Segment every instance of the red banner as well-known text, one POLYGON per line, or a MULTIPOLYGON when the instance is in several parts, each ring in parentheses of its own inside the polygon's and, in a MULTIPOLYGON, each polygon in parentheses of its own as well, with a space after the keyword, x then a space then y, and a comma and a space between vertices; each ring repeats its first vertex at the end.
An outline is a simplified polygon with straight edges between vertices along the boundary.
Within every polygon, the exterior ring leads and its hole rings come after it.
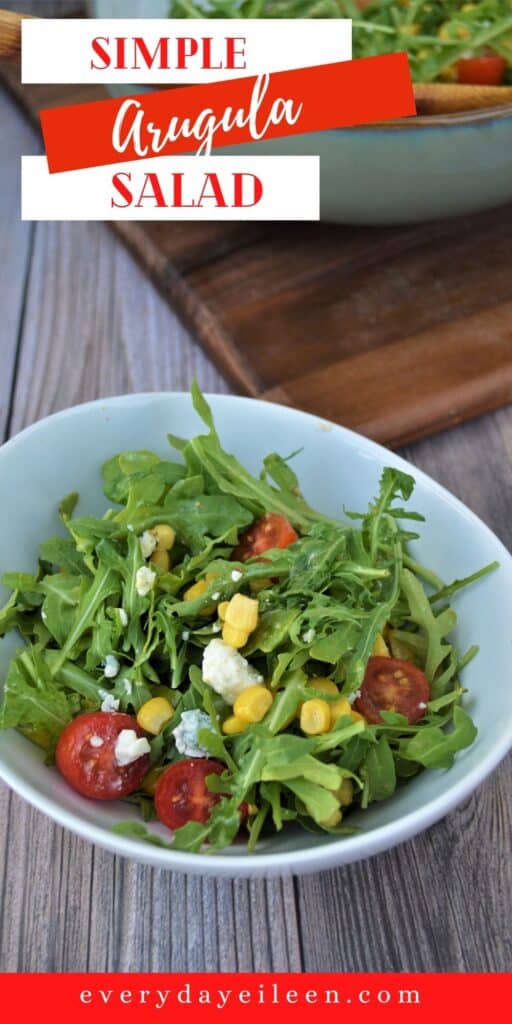
POLYGON ((197 152, 208 129, 216 125, 212 140, 215 148, 254 141, 256 132, 265 139, 370 123, 416 114, 407 55, 402 53, 272 74, 258 109, 254 111, 255 95, 258 79, 254 77, 135 95, 118 130, 118 137, 125 148, 114 148, 113 131, 126 100, 114 99, 50 109, 41 112, 41 121, 50 172, 58 172, 157 156, 197 152), (285 102, 294 107, 290 118, 277 120, 285 102), (168 141, 171 120, 173 133, 179 136, 168 141), (193 127, 195 135, 184 136, 193 127))
POLYGON ((0 983, 3 1016, 33 1020, 41 1024, 107 1021, 111 1024, 132 1020, 155 1021, 173 1020, 208 1023, 220 1020, 229 1024, 258 1024, 262 1021, 297 1024, 297 1020, 362 1022, 411 1021, 432 1024, 434 1020, 483 1019, 494 1011, 504 1015, 512 997, 512 974, 423 974, 401 973, 349 974, 112 974, 62 974, 2 975, 0 983))

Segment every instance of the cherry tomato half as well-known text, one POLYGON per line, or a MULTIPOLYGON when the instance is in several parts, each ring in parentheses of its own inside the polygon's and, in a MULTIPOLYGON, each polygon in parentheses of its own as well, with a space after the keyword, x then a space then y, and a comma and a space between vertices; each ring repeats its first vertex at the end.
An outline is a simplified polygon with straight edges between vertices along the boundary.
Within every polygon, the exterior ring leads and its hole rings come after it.
POLYGON ((422 671, 410 662, 388 657, 374 656, 369 659, 359 696, 354 703, 354 707, 369 722, 377 724, 382 721, 380 711, 389 711, 399 713, 405 716, 410 724, 414 724, 424 716, 429 698, 429 686, 426 677, 422 671))
POLYGON ((507 67, 507 61, 502 57, 496 54, 492 54, 478 57, 460 59, 457 64, 457 75, 459 84, 486 85, 495 86, 503 84, 507 67))
POLYGON ((124 730, 134 730, 138 737, 145 736, 135 718, 123 713, 98 711, 81 714, 65 727, 59 739, 56 750, 56 761, 57 767, 68 783, 78 792, 91 799, 104 800, 118 799, 137 790, 149 769, 149 754, 144 754, 128 765, 121 766, 116 763, 115 748, 118 735, 124 730))
POLYGON ((155 792, 155 810, 160 821, 173 831, 192 821, 206 824, 215 805, 221 798, 221 794, 211 792, 206 785, 206 776, 213 774, 221 774, 226 770, 223 764, 207 758, 189 758, 177 762, 168 767, 158 781, 155 792))
POLYGON ((244 561, 257 556, 273 548, 284 549, 299 539, 298 535, 288 520, 280 514, 268 513, 253 523, 241 535, 237 546, 232 553, 232 559, 238 561, 244 561))

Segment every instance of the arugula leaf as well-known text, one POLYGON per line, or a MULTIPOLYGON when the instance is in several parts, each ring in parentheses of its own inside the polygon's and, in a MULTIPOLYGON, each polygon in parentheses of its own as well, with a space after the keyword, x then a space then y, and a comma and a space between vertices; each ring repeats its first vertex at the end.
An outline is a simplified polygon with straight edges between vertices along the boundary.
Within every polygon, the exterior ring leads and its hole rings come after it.
MULTIPOLYGON (((281 802, 282 788, 277 782, 261 782, 259 793, 262 799, 267 802, 267 808, 263 807, 263 817, 251 831, 252 848, 253 848, 257 837, 255 837, 256 828, 261 829, 269 808, 272 815, 272 820, 276 831, 281 831, 283 826, 283 808, 281 802)), ((261 815, 261 809, 259 813, 261 815)))
POLYGON ((297 621, 300 612, 294 607, 280 610, 276 609, 264 613, 260 616, 258 626, 252 635, 246 650, 247 655, 257 651, 268 653, 272 652, 284 642, 288 637, 293 624, 297 621))
POLYGON ((166 513, 181 542, 194 553, 200 553, 204 547, 204 539, 208 536, 218 540, 223 539, 233 530, 236 539, 236 532, 249 525, 252 520, 251 514, 235 497, 206 494, 197 495, 193 498, 177 498, 171 491, 165 503, 166 513))
POLYGON ((209 823, 208 846, 204 852, 209 853, 214 853, 227 847, 234 841, 240 829, 241 819, 241 813, 239 809, 239 801, 235 798, 224 798, 215 805, 211 814, 209 823))
POLYGON ((63 523, 66 523, 72 516, 79 501, 79 496, 78 492, 72 492, 62 499, 59 505, 59 516, 63 523))
POLYGON ((271 765, 268 760, 261 774, 262 781, 274 781, 285 782, 291 778, 300 777, 308 781, 321 785, 330 790, 336 790, 341 784, 344 774, 334 765, 322 762, 310 755, 306 755, 288 764, 277 764, 271 765))
POLYGON ((211 827, 209 823, 205 825, 190 820, 187 824, 176 830, 173 841, 170 845, 172 849, 187 852, 199 852, 204 843, 209 836, 211 827))
POLYGON ((2 581, 3 585, 10 589, 25 592, 37 593, 39 590, 38 582, 32 574, 20 572, 8 572, 3 574, 2 581))
POLYGON ((438 669, 452 649, 451 645, 443 642, 445 637, 454 627, 456 623, 456 615, 450 608, 435 616, 430 603, 420 583, 408 569, 403 569, 401 576, 401 584, 409 606, 410 619, 424 629, 426 633, 428 642, 425 673, 430 683, 434 681, 435 675, 438 669))
POLYGON ((5 604, 0 610, 0 637, 2 637, 15 628, 18 623, 19 616, 18 593, 14 591, 5 604))
POLYGON ((462 589, 478 581, 493 572, 499 569, 499 563, 494 561, 476 572, 468 576, 458 580, 453 581, 450 585, 440 587, 429 599, 430 603, 434 604, 441 600, 445 601, 450 600, 462 589))
POLYGON ((363 781, 363 792, 361 805, 364 809, 370 802, 383 800, 391 796, 396 787, 396 777, 394 757, 388 741, 385 736, 381 736, 377 743, 369 748, 367 755, 360 769, 360 774, 363 781))
POLYGON ((203 473, 211 493, 231 495, 248 509, 254 516, 260 516, 267 512, 276 512, 286 516, 293 525, 305 528, 315 521, 328 521, 326 517, 314 511, 286 485, 272 486, 263 480, 256 480, 241 464, 236 457, 225 452, 220 443, 209 405, 194 381, 191 390, 193 403, 195 410, 209 429, 209 434, 195 437, 183 446, 179 440, 169 434, 169 440, 172 445, 182 451, 189 470, 194 474, 200 469, 203 473))
POLYGON ((60 574, 54 574, 43 578, 40 583, 40 589, 44 596, 41 613, 42 618, 46 627, 60 646, 64 644, 74 621, 81 594, 83 577, 60 574))
POLYGON ((453 730, 447 733, 436 726, 430 726, 420 729, 412 739, 405 741, 401 746, 400 753, 403 758, 419 762, 423 767, 445 769, 452 766, 455 754, 471 745, 477 737, 477 729, 469 716, 461 707, 455 706, 453 712, 453 730))
POLYGON ((78 552, 72 539, 59 536, 55 536, 44 541, 40 545, 40 556, 42 560, 58 568, 78 575, 85 574, 89 571, 86 566, 82 555, 78 552))
POLYGON ((131 488, 135 484, 141 485, 143 490, 146 483, 150 487, 149 481, 157 479, 160 485, 172 486, 184 477, 186 472, 185 467, 180 464, 164 460, 154 453, 144 450, 123 453, 114 456, 103 465, 101 471, 104 483, 105 494, 111 501, 121 504, 126 502, 131 488))
MULTIPOLYGON (((368 532, 369 538, 371 560, 375 563, 380 537, 380 532, 383 518, 393 514, 392 507, 393 502, 399 497, 408 500, 412 494, 415 483, 413 477, 394 468, 386 467, 383 471, 380 482, 380 491, 379 496, 375 503, 371 505, 363 524, 363 529, 368 532)), ((403 510, 397 510, 394 514, 398 516, 403 516, 403 510)))
POLYGON ((68 700, 62 690, 57 686, 34 648, 29 648, 11 662, 4 685, 3 702, 0 711, 0 727, 4 729, 27 725, 44 727, 55 742, 65 726, 72 719, 72 711, 68 700))
POLYGON ((73 623, 69 632, 56 660, 56 668, 60 668, 72 651, 75 645, 85 631, 92 627, 96 611, 106 598, 117 591, 119 587, 116 576, 111 570, 100 567, 94 579, 90 584, 85 579, 82 588, 82 594, 73 619, 73 623))
POLYGON ((294 779, 288 779, 285 786, 292 791, 304 805, 309 816, 319 825, 328 820, 339 810, 339 803, 334 794, 323 787, 299 777, 294 779))
POLYGON ((163 848, 170 849, 175 848, 175 843, 170 843, 165 841, 158 835, 147 830, 142 823, 130 820, 118 822, 111 826, 111 831, 122 836, 144 841, 152 845, 163 848))

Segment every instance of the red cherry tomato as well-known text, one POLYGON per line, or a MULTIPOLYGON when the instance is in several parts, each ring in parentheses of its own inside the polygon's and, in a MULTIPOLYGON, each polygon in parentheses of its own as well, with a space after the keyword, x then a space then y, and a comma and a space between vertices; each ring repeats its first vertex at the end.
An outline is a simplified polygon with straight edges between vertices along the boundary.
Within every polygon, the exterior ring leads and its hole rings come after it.
POLYGON ((354 707, 369 722, 376 724, 382 722, 380 711, 388 711, 399 713, 405 716, 410 724, 414 724, 424 716, 430 695, 428 682, 423 672, 412 663, 394 658, 376 656, 369 659, 364 679, 358 697, 354 703, 354 707))
POLYGON ((241 535, 237 546, 232 553, 232 559, 238 561, 244 561, 257 556, 273 548, 285 548, 299 539, 298 535, 288 520, 284 516, 273 513, 268 513, 253 523, 241 535))
POLYGON ((208 789, 205 780, 208 775, 221 774, 226 770, 225 765, 211 759, 197 758, 190 758, 172 764, 160 777, 155 792, 155 810, 160 821, 173 831, 192 821, 206 824, 215 805, 221 798, 221 794, 213 793, 208 789))
POLYGON ((457 64, 457 75, 459 84, 486 85, 494 86, 503 84, 507 67, 507 61, 502 57, 496 54, 492 54, 478 57, 460 59, 457 64))
POLYGON ((56 763, 59 770, 69 784, 78 792, 91 799, 104 800, 118 799, 137 790, 149 769, 149 754, 144 754, 128 765, 121 766, 116 763, 115 749, 117 738, 122 730, 134 730, 138 737, 145 736, 135 718, 123 713, 99 711, 81 714, 65 727, 58 741, 56 752, 56 763))

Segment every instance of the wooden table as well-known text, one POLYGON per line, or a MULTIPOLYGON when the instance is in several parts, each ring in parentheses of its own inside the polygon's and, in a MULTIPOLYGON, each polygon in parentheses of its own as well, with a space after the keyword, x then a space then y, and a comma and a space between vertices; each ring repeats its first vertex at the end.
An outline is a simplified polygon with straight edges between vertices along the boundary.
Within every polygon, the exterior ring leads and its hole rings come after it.
MULTIPOLYGON (((510 757, 464 806, 418 838, 369 861, 302 879, 218 881, 174 875, 115 857, 61 829, 0 785, 0 886, 0 971, 176 971, 180 970, 491 971, 511 969, 510 919, 512 882, 511 834, 512 761, 510 757)), ((194 373, 205 390, 226 391, 228 387, 104 224, 22 224, 19 219, 19 154, 37 152, 37 141, 16 107, 0 92, 0 437, 7 437, 42 416, 78 402, 121 392, 188 388, 194 373)), ((462 498, 510 545, 512 538, 512 411, 511 407, 412 447, 406 455, 462 498)))

